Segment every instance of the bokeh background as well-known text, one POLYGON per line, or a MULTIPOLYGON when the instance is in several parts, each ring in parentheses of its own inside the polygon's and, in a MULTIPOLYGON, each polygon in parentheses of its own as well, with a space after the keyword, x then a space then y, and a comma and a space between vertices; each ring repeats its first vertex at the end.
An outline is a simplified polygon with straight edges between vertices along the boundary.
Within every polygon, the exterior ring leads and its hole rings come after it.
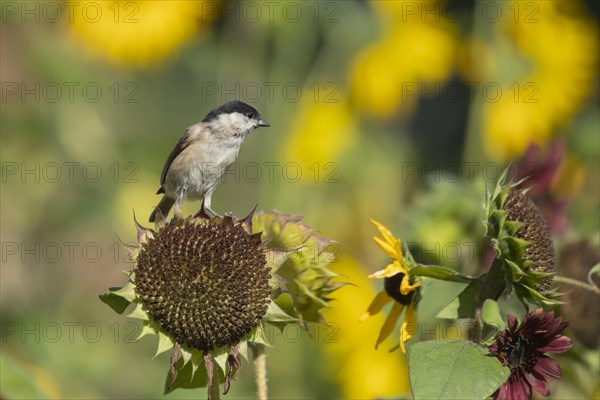
MULTIPOLYGON (((386 351, 397 343, 397 333, 375 352, 374 344, 384 316, 357 323, 379 287, 365 276, 385 266, 386 258, 372 242, 371 217, 381 221, 407 242, 417 258, 474 273, 480 272, 482 202, 485 191, 511 161, 521 175, 534 174, 537 185, 531 193, 550 221, 563 274, 586 279, 588 269, 598 261, 600 127, 598 78, 600 5, 595 1, 399 1, 115 1, 1 1, 1 12, 1 289, 0 398, 160 398, 167 371, 168 355, 152 360, 154 339, 132 342, 141 326, 117 315, 97 299, 98 293, 127 281, 120 271, 130 267, 117 239, 134 242, 133 210, 143 222, 159 199, 155 194, 164 160, 184 129, 226 100, 241 99, 255 106, 272 126, 248 136, 238 159, 213 196, 214 209, 242 216, 253 207, 305 214, 305 222, 339 243, 338 261, 331 267, 353 284, 339 290, 326 313, 329 325, 315 326, 312 336, 294 329, 272 334, 275 349, 269 349, 268 369, 271 398, 362 398, 410 396, 405 355, 386 351)), ((587 398, 598 395, 598 301, 563 288, 575 303, 561 310, 572 323, 576 348, 561 359, 566 376, 553 386, 555 398, 587 398)), ((428 334, 442 338, 467 335, 463 328, 451 330, 432 317, 461 287, 441 284, 420 307, 418 321, 428 321, 428 334)), ((246 364, 227 398, 254 398, 251 366, 246 364)), ((205 391, 177 391, 170 398, 202 398, 205 391)), ((198 204, 187 204, 185 211, 194 212, 198 204)))

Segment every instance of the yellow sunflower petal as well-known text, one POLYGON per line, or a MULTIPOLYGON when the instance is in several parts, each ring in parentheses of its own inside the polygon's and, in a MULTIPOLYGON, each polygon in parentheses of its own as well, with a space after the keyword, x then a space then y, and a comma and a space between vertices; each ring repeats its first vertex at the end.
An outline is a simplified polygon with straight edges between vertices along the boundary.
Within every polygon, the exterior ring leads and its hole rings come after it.
POLYGON ((377 228, 387 243, 391 244, 393 247, 398 240, 398 239, 395 238, 389 229, 382 224, 377 221, 373 219, 370 219, 370 222, 377 227, 377 228))
POLYGON ((373 239, 380 248, 389 256, 394 259, 399 259, 402 257, 402 253, 398 242, 398 245, 396 246, 385 241, 384 241, 377 237, 373 237, 373 239))
POLYGON ((407 274, 407 270, 399 261, 395 261, 390 264, 384 269, 376 272, 367 276, 370 278, 384 278, 393 276, 399 273, 407 274))
POLYGON ((400 315, 404 308, 402 304, 398 302, 394 302, 394 304, 380 331, 379 337, 378 337, 375 348, 377 349, 378 345, 384 341, 392 332, 398 320, 400 315))
POLYGON ((400 287, 400 292, 402 295, 406 295, 413 291, 414 291, 420 286, 421 286, 422 282, 415 282, 412 286, 409 282, 409 275, 405 274, 402 279, 400 287))
POLYGON ((362 316, 359 320, 359 322, 363 322, 365 320, 369 317, 379 313, 384 306, 394 300, 384 291, 380 291, 375 297, 369 306, 367 310, 362 316))
POLYGON ((410 340, 416 330, 416 319, 414 307, 411 303, 408 307, 403 321, 401 325, 400 332, 400 339, 399 344, 402 352, 406 354, 404 343, 410 340))

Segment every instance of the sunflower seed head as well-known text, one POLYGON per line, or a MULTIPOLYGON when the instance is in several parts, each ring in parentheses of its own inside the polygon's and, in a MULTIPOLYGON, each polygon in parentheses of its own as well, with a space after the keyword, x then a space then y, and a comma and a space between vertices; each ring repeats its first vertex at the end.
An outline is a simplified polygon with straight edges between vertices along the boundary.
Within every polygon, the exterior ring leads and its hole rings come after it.
POLYGON ((266 249, 258 237, 247 232, 240 222, 227 218, 207 221, 190 219, 175 221, 159 230, 154 237, 143 244, 134 269, 137 294, 143 306, 151 317, 159 323, 178 343, 204 351, 209 351, 225 345, 234 345, 258 325, 265 314, 270 301, 271 290, 269 286, 270 272, 267 266, 266 249))

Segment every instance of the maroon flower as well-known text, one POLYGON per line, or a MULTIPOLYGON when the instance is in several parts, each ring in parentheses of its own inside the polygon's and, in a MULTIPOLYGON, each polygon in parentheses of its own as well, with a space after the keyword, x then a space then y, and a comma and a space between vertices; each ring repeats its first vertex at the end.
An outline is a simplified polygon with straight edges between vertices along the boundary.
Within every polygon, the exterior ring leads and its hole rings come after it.
POLYGON ((497 339, 489 348, 490 352, 498 358, 504 366, 508 366, 512 372, 509 378, 494 394, 494 399, 501 400, 516 400, 531 399, 532 394, 531 387, 544 396, 549 396, 550 392, 546 378, 560 379, 562 373, 559 364, 554 360, 542 353, 561 353, 569 350, 572 345, 571 339, 559 333, 568 326, 568 322, 562 322, 560 317, 554 319, 554 311, 544 314, 543 309, 539 308, 527 314, 521 324, 517 327, 517 318, 511 314, 507 315, 508 329, 500 333, 497 339))

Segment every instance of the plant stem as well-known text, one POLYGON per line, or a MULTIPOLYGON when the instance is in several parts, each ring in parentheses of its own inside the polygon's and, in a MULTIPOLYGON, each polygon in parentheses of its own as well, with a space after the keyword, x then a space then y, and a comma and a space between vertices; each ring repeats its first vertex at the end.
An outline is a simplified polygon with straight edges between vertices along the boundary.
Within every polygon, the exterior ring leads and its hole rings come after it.
POLYGON ((594 293, 600 296, 600 288, 594 285, 589 284, 585 282, 570 278, 562 276, 555 275, 553 279, 557 282, 562 283, 580 288, 594 293))
POLYGON ((473 333, 472 338, 473 342, 479 344, 481 341, 482 334, 483 328, 483 323, 481 313, 481 307, 482 306, 478 305, 475 310, 475 315, 473 329, 473 333))
POLYGON ((483 322, 481 312, 482 307, 486 299, 497 300, 503 291, 505 286, 504 283, 504 270, 502 262, 497 259, 492 264, 487 272, 479 282, 480 286, 475 313, 472 337, 472 341, 479 344, 482 340, 483 328, 483 322))
POLYGON ((257 398, 260 400, 268 400, 267 382, 266 359, 265 346, 262 344, 254 344, 252 347, 253 355, 253 359, 255 371, 257 388, 257 398))
POLYGON ((203 355, 204 362, 206 369, 208 381, 207 386, 207 390, 208 400, 219 400, 220 398, 219 379, 218 372, 215 367, 215 362, 211 355, 208 351, 205 351, 203 355))
POLYGON ((208 388, 209 392, 208 397, 211 400, 219 400, 220 398, 220 391, 218 373, 215 371, 212 376, 211 382, 209 382, 208 388))

